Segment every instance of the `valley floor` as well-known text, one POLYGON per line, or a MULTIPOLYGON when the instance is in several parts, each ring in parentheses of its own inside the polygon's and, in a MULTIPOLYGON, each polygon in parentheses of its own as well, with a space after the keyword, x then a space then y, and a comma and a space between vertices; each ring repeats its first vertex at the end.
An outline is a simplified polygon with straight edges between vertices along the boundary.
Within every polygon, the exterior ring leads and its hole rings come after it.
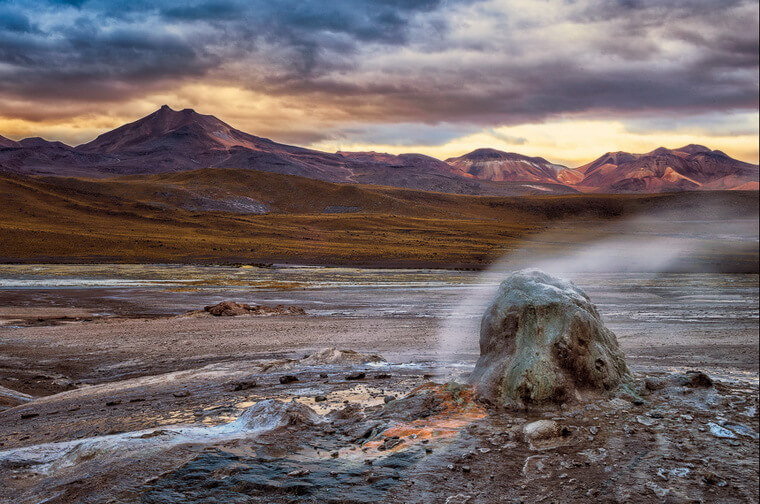
MULTIPOLYGON (((262 502, 427 502, 485 504, 495 502, 757 502, 758 334, 751 287, 757 275, 724 276, 692 285, 693 276, 680 277, 679 294, 666 306, 647 303, 664 294, 653 277, 624 282, 639 294, 599 285, 591 296, 599 300, 639 381, 695 368, 706 371, 717 383, 708 389, 668 388, 651 393, 641 405, 618 399, 547 414, 568 427, 569 436, 537 446, 521 437, 524 424, 547 416, 529 410, 489 415, 473 402, 445 399, 457 389, 429 382, 464 381, 478 354, 476 345, 454 353, 441 345, 442 316, 383 315, 379 306, 373 316, 354 317, 337 315, 212 317, 206 314, 162 316, 101 316, 91 301, 60 308, 20 301, 0 311, 0 405, 0 503, 132 502, 155 503, 262 502), (311 362, 301 358, 329 346, 385 356, 387 363, 311 362), (295 411, 301 403, 326 416, 317 424, 295 411), (623 295, 633 311, 614 313, 623 295), (257 412, 253 421, 243 414, 250 408, 257 412), (649 323, 631 316, 644 314, 649 323), (716 308, 703 314, 708 303, 716 308)), ((395 304, 410 301, 395 294, 395 304)), ((421 304, 437 305, 423 295, 421 304)))

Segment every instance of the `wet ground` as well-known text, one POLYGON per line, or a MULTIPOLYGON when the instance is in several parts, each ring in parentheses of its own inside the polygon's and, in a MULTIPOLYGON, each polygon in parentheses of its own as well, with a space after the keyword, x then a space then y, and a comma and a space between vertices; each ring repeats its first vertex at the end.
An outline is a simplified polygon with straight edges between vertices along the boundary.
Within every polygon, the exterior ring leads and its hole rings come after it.
POLYGON ((573 279, 586 290, 617 337, 636 375, 643 401, 619 398, 552 411, 492 411, 474 401, 464 384, 477 356, 477 320, 497 277, 471 272, 362 270, 343 268, 260 268, 1 266, 0 275, 0 503, 127 502, 343 502, 478 503, 509 502, 757 502, 758 446, 758 275, 579 274, 573 279), (304 306, 308 316, 242 317, 182 316, 186 312, 222 300, 304 306), (714 386, 688 385, 663 378, 692 368, 704 369, 715 381, 714 386), (538 420, 557 421, 559 436, 538 440, 525 438, 524 426, 538 420), (325 347, 353 348, 368 357, 340 356, 335 360, 303 357, 325 347))

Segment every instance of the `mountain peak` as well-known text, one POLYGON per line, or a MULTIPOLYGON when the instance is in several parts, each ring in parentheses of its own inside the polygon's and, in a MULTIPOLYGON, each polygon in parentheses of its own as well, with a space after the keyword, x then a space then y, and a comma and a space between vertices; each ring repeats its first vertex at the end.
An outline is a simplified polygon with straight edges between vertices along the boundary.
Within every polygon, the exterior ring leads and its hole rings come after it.
POLYGON ((180 136, 193 135, 198 143, 209 149, 222 147, 222 143, 228 143, 235 130, 214 116, 200 114, 189 108, 181 110, 175 110, 165 104, 151 114, 101 135, 89 143, 79 146, 78 149, 89 152, 115 152, 135 148, 148 142, 156 142, 172 134, 180 136))
POLYGON ((694 154, 704 152, 713 152, 707 147, 702 145, 696 144, 689 144, 680 148, 674 149, 676 151, 685 152, 689 154, 694 154))
POLYGON ((506 152, 491 148, 479 148, 459 157, 446 159, 447 163, 460 173, 467 177, 500 182, 534 182, 555 184, 559 182, 558 177, 560 172, 567 169, 563 166, 551 163, 541 157, 531 157, 516 153, 506 152))

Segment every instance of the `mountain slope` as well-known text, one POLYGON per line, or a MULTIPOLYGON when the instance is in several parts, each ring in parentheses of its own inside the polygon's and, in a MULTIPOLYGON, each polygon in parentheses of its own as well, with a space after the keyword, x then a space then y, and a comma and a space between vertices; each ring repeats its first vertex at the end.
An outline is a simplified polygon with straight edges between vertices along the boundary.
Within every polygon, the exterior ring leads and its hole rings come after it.
POLYGON ((585 176, 576 186, 584 191, 613 193, 626 192, 654 192, 688 190, 730 189, 735 187, 746 186, 758 181, 758 166, 733 159, 722 152, 698 145, 691 144, 677 149, 658 148, 646 154, 634 154, 623 152, 607 153, 596 160, 577 169, 585 176))
POLYGON ((16 142, 0 136, 0 172, 28 175, 46 175, 103 178, 123 176, 183 172, 206 168, 238 168, 305 177, 328 182, 369 184, 458 194, 504 196, 539 194, 565 194, 581 192, 655 192, 679 190, 719 190, 756 187, 758 167, 731 158, 723 153, 698 145, 689 145, 673 150, 661 148, 646 154, 608 153, 591 163, 576 169, 552 163, 541 157, 532 157, 490 149, 478 149, 467 154, 444 161, 420 154, 390 154, 371 152, 342 152, 330 153, 282 144, 238 130, 213 116, 200 114, 191 109, 176 111, 165 105, 151 114, 103 134, 90 142, 74 147, 40 138, 29 138, 16 142))
POLYGON ((18 142, 16 142, 0 135, 0 148, 10 147, 19 147, 19 146, 18 142))
POLYGON ((20 142, 16 148, 0 150, 0 170, 24 174, 83 176, 98 178, 126 175, 180 172, 205 168, 239 168, 306 177, 329 182, 373 184, 441 192, 484 195, 557 194, 573 193, 577 191, 555 181, 545 186, 533 186, 464 178, 443 161, 419 154, 329 153, 282 144, 240 131, 212 116, 200 114, 190 109, 178 111, 163 106, 152 114, 103 134, 92 141, 74 148, 40 139, 20 142))
POLYGON ((510 153, 488 148, 481 148, 459 157, 446 159, 446 163, 450 165, 456 173, 469 178, 494 181, 527 182, 572 184, 582 179, 583 175, 562 165, 554 164, 541 157, 530 157, 515 153, 510 153))

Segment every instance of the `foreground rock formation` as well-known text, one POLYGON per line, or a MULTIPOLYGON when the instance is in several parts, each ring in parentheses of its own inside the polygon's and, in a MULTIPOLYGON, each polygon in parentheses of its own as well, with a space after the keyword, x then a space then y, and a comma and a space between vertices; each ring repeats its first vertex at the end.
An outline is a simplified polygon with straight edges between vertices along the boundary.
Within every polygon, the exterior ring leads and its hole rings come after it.
POLYGON ((204 311, 214 316, 265 315, 305 315, 306 313, 302 307, 278 305, 273 307, 262 305, 251 306, 247 304, 239 303, 232 301, 224 301, 214 305, 205 306, 204 311))
POLYGON ((596 309, 586 294, 571 282, 556 278, 537 270, 523 270, 513 274, 502 283, 495 298, 482 319, 480 337, 480 357, 471 378, 482 398, 501 406, 522 406, 548 404, 557 405, 585 397, 609 393, 632 379, 614 334, 605 327, 596 309))

